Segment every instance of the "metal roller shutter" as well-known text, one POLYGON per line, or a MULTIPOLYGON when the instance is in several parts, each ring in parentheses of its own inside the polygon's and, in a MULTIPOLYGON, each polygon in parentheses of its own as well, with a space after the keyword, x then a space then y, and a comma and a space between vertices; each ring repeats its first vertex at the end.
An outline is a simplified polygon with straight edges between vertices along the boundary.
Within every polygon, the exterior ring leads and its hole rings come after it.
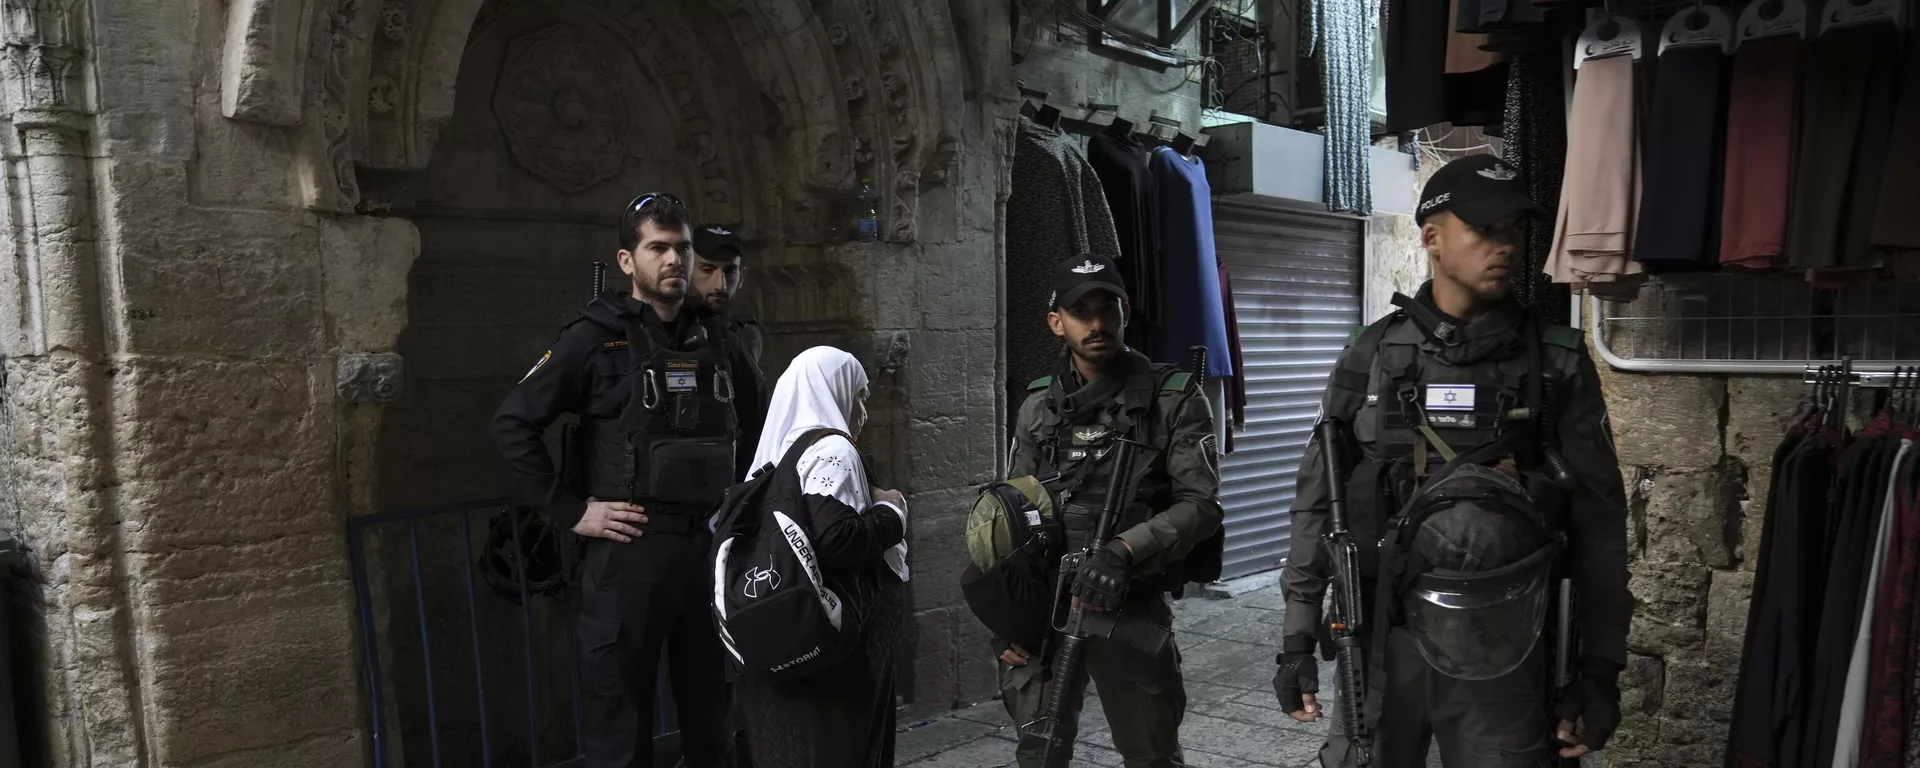
POLYGON ((1227 530, 1223 577, 1232 578, 1278 568, 1287 554, 1296 477, 1328 379, 1353 328, 1362 322, 1362 252, 1365 235, 1362 221, 1306 210, 1216 199, 1213 210, 1217 253, 1230 271, 1248 395, 1245 429, 1234 433, 1234 451, 1222 462, 1221 495, 1227 530))

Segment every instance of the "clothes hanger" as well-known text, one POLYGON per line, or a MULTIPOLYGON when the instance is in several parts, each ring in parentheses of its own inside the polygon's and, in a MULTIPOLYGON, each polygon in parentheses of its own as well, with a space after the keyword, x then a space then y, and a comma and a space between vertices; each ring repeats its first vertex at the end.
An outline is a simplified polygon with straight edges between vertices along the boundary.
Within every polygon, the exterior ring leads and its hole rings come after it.
POLYGON ((1737 24, 1738 38, 1736 46, 1759 40, 1787 35, 1794 35, 1804 40, 1808 35, 1808 14, 1805 0, 1756 0, 1747 5, 1740 14, 1737 24))
POLYGON ((1105 135, 1116 138, 1128 138, 1132 133, 1134 128, 1134 124, 1124 118, 1116 116, 1106 127, 1103 131, 1105 135))
POLYGON ((1196 140, 1193 136, 1184 132, 1176 134, 1170 143, 1171 147, 1182 156, 1191 157, 1193 148, 1196 140))
POLYGON ((1658 53, 1663 56, 1670 51, 1693 48, 1711 47, 1718 48, 1724 54, 1732 53, 1736 38, 1733 19, 1724 8, 1706 5, 1703 0, 1695 0, 1692 6, 1676 13, 1666 22, 1661 32, 1658 53))
POLYGON ((1642 58, 1646 48, 1640 27, 1631 17, 1611 12, 1612 3, 1607 3, 1608 12, 1594 17, 1583 30, 1574 48, 1573 66, 1577 71, 1584 62, 1627 55, 1637 60, 1642 58))
POLYGON ((1050 129, 1058 130, 1061 116, 1060 110, 1052 105, 1043 103, 1036 113, 1033 119, 1037 123, 1050 129))
POLYGON ((1849 2, 1845 0, 1839 0, 1828 3, 1821 13, 1818 34, 1822 36, 1838 29, 1879 24, 1891 24, 1897 29, 1903 29, 1905 0, 1866 0, 1862 2, 1849 2))

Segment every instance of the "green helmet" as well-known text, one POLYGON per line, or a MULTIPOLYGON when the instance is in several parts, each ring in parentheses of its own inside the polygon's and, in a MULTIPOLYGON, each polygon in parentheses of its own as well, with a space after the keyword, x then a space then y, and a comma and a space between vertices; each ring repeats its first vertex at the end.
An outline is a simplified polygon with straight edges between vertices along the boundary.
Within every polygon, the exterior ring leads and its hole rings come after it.
POLYGON ((1041 649, 1051 631, 1052 575, 1064 539, 1062 529, 1056 518, 1051 495, 1037 478, 1029 476, 991 484, 983 488, 968 517, 967 542, 970 561, 961 578, 962 592, 971 611, 999 638, 1032 649, 1041 649))

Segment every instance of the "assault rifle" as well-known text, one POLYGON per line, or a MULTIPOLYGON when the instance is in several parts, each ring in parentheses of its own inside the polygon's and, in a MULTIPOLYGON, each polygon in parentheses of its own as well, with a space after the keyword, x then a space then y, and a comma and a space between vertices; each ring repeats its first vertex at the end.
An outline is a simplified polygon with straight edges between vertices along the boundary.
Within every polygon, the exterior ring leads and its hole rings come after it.
POLYGON ((1330 419, 1320 422, 1317 435, 1325 462, 1331 531, 1323 536, 1333 561, 1332 595, 1329 625, 1336 658, 1341 716, 1355 750, 1355 765, 1362 768, 1370 765, 1373 754, 1373 736, 1363 718, 1362 704, 1367 693, 1364 662, 1360 655, 1364 617, 1358 546, 1348 525, 1344 497, 1344 480, 1350 472, 1342 454, 1347 437, 1340 422, 1330 419))
MULTIPOLYGON (((1119 641, 1157 658, 1171 640, 1171 630, 1122 611, 1102 611, 1087 608, 1071 597, 1071 584, 1082 563, 1114 538, 1118 518, 1132 493, 1133 464, 1139 445, 1125 435, 1113 434, 1110 460, 1115 462, 1092 536, 1084 547, 1061 556, 1053 603, 1053 626, 1059 636, 1049 669, 1050 677, 1040 718, 1024 727, 1029 733, 1044 739, 1043 766, 1051 763, 1056 749, 1063 748, 1067 714, 1082 693, 1081 674, 1088 640, 1097 637, 1119 641), (1065 606, 1065 622, 1059 619, 1065 606)), ((1206 347, 1192 347, 1192 369, 1198 376, 1205 376, 1206 347)))

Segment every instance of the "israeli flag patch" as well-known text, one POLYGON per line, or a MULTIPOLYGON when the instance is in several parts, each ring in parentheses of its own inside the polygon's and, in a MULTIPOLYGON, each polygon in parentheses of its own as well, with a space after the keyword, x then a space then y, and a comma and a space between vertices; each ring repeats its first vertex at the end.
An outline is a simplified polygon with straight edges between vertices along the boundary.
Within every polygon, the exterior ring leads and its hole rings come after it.
POLYGON ((1475 387, 1471 385, 1430 385, 1426 388, 1425 407, 1430 410, 1473 410, 1475 406, 1475 387))

